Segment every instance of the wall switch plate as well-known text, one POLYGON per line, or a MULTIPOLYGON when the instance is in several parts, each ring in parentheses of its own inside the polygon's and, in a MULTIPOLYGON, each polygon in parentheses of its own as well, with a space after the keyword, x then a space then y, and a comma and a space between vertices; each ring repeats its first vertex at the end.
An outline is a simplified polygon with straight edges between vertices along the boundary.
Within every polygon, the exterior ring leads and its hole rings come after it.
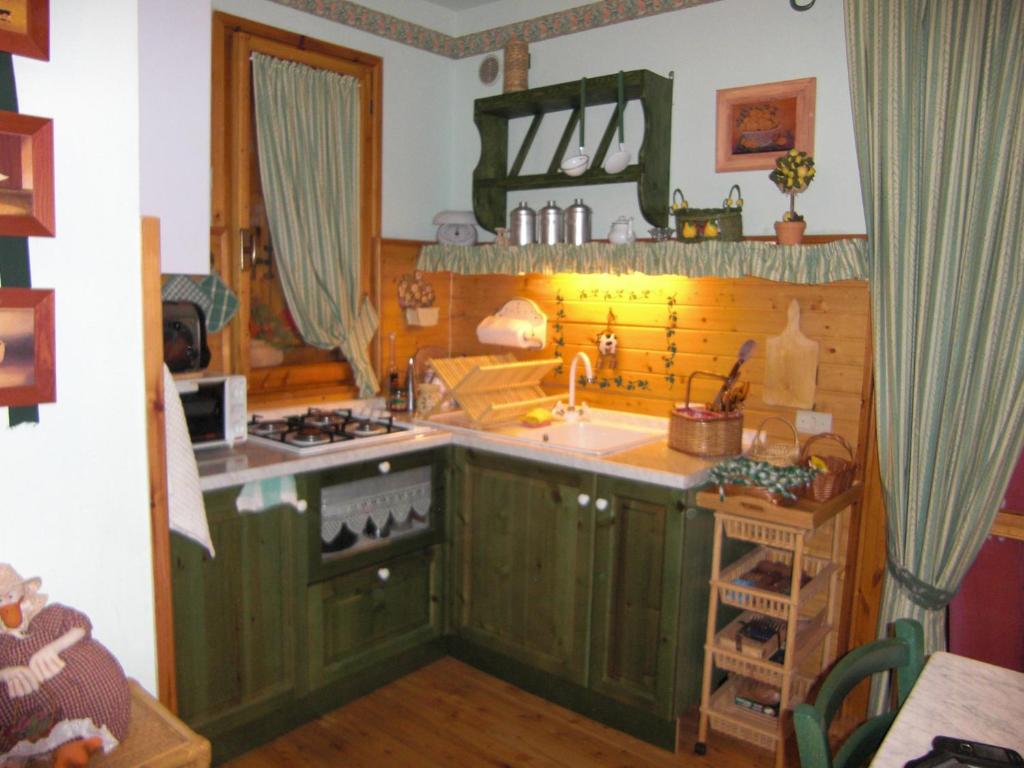
POLYGON ((798 410, 796 416, 796 428, 798 432, 806 434, 814 434, 832 431, 832 413, 798 410))

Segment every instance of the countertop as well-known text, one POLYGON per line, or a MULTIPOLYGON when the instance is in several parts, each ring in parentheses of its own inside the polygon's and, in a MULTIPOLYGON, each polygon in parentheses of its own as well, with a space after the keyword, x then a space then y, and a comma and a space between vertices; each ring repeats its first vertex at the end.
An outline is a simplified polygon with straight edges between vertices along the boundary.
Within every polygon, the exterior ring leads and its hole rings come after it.
POLYGON ((666 437, 653 442, 602 456, 593 456, 556 448, 522 443, 496 437, 485 431, 453 433, 440 428, 423 428, 407 439, 381 443, 364 448, 354 447, 313 455, 299 455, 249 440, 233 448, 209 448, 196 451, 201 491, 212 491, 272 477, 298 474, 451 445, 456 445, 524 459, 580 469, 600 474, 680 489, 693 488, 704 484, 709 470, 717 462, 682 453, 669 448, 666 437))
POLYGON ((1024 674, 946 652, 935 652, 930 658, 871 763, 871 768, 901 768, 908 760, 922 756, 929 752, 933 738, 940 735, 1011 748, 1024 754, 1024 736, 1020 725, 1024 720, 1024 674))

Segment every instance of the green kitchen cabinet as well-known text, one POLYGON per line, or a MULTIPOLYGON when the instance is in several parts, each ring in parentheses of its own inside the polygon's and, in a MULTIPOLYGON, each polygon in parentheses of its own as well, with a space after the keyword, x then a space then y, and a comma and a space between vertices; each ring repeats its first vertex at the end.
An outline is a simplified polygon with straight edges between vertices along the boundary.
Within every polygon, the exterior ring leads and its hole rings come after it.
POLYGON ((688 505, 686 492, 621 479, 600 477, 595 496, 595 546, 590 678, 590 688, 631 706, 669 720, 698 701, 702 644, 701 619, 707 599, 707 580, 710 567, 711 514, 688 505))
POLYGON ((441 576, 439 548, 430 547, 313 584, 307 590, 308 641, 306 659, 308 678, 312 688, 329 684, 439 638, 441 634, 441 576))
POLYGON ((455 656, 559 704, 670 750, 675 748, 678 716, 698 702, 711 555, 712 514, 694 506, 694 493, 472 450, 456 449, 453 460, 453 567, 455 628, 448 647, 455 656))
POLYGON ((171 543, 176 672, 179 714, 191 726, 211 739, 217 752, 218 736, 286 707, 294 698, 298 679, 297 652, 301 616, 297 613, 305 587, 304 519, 290 506, 278 506, 256 514, 241 514, 234 509, 239 487, 205 494, 206 513, 216 556, 212 558, 201 545, 174 533, 171 543))
POLYGON ((534 669, 584 685, 587 672, 590 580, 592 565, 591 475, 581 471, 532 463, 461 448, 456 453, 454 620, 458 636, 534 669))

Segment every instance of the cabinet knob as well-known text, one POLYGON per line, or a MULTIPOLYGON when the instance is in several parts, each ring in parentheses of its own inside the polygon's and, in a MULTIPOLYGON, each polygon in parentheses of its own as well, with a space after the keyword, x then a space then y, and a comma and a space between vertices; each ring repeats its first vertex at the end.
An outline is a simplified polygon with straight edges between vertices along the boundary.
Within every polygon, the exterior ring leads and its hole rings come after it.
POLYGON ((589 505, 590 501, 590 496, 584 493, 580 493, 577 498, 578 503, 580 507, 585 507, 589 505))
POLYGON ((383 474, 387 474, 391 471, 391 466, 389 461, 383 461, 378 464, 379 473, 383 474))
POLYGON ((602 498, 598 498, 595 502, 595 508, 599 511, 604 511, 608 508, 609 504, 608 500, 602 498))
POLYGON ((377 568, 377 576, 380 582, 386 582, 391 578, 390 569, 385 567, 377 568))

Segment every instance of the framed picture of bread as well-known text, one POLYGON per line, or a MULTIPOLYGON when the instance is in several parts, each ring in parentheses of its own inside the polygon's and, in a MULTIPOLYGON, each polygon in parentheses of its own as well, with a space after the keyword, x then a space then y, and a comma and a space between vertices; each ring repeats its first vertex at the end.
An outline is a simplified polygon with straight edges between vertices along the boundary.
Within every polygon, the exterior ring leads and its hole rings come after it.
POLYGON ((49 61, 49 0, 0 0, 0 50, 14 54, 49 61))
POLYGON ((776 158, 794 148, 812 154, 814 150, 814 118, 816 87, 816 77, 717 90, 716 152, 716 172, 722 172, 770 169, 774 168, 776 158))
POLYGON ((51 119, 0 111, 0 235, 13 236, 55 236, 53 140, 53 127, 51 119))
POLYGON ((54 290, 50 289, 0 288, 0 406, 23 406, 55 402, 54 290))

